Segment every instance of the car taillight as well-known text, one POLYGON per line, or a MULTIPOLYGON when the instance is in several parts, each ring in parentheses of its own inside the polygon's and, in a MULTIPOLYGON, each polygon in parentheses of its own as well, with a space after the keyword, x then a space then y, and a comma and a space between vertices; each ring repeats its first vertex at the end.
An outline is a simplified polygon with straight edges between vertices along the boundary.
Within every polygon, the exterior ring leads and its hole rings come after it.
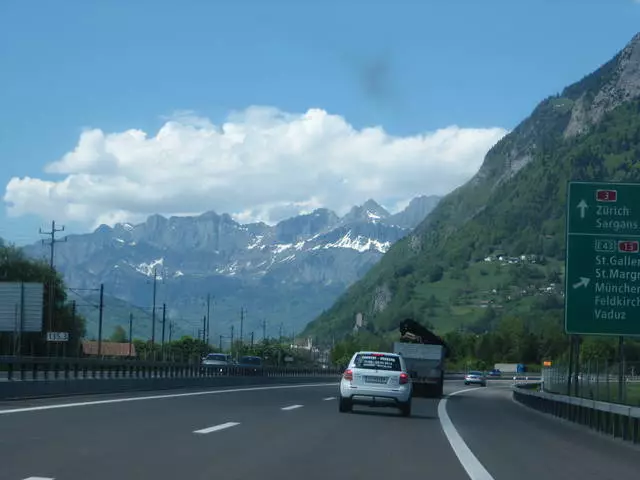
POLYGON ((402 384, 407 384, 409 381, 409 375, 405 373, 401 373, 399 379, 399 383, 402 384))
POLYGON ((343 377, 344 379, 350 381, 354 380, 353 379, 353 374, 352 370, 348 369, 344 372, 343 377))

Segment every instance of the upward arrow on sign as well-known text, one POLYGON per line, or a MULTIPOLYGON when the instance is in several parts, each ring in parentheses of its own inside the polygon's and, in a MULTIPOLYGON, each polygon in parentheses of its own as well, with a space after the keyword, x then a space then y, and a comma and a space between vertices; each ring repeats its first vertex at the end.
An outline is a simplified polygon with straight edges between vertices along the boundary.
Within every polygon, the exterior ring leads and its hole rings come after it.
POLYGON ((586 203, 584 199, 583 199, 578 203, 577 207, 580 212, 580 218, 585 218, 586 210, 588 208, 588 204, 586 203))

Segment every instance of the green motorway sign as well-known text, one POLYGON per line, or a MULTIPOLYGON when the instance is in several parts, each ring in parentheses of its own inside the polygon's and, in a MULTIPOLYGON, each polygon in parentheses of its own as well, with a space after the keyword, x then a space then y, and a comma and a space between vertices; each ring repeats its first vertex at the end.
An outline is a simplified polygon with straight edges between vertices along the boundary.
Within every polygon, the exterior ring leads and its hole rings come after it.
POLYGON ((640 184, 629 184, 570 182, 567 189, 565 295, 565 332, 571 334, 629 336, 640 336, 640 184))

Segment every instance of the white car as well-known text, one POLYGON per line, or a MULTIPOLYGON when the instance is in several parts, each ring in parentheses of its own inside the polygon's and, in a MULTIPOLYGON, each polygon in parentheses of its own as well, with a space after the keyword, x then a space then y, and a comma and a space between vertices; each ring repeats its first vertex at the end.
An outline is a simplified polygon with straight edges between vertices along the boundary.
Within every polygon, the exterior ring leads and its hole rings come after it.
POLYGON ((343 374, 340 384, 339 412, 351 412, 353 405, 364 405, 372 407, 398 407, 404 416, 411 416, 412 384, 403 357, 394 353, 362 351, 354 354, 343 374))
POLYGON ((485 387, 487 386, 487 381, 486 377, 483 372, 475 371, 469 371, 465 377, 464 382, 465 385, 479 385, 485 387))

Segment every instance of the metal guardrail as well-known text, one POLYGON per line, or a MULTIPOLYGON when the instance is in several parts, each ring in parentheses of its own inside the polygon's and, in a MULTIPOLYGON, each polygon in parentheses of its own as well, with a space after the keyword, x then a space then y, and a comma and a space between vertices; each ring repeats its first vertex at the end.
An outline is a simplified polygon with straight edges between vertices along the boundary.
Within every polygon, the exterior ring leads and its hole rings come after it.
POLYGON ((0 381, 76 380, 89 379, 139 379, 154 378, 167 379, 236 376, 253 376, 272 377, 321 376, 340 375, 342 370, 332 368, 290 367, 214 366, 195 363, 155 362, 87 359, 31 357, 21 358, 6 358, 0 358, 0 381))
POLYGON ((640 408, 631 406, 606 402, 585 398, 569 396, 541 391, 537 391, 542 387, 540 383, 532 383, 525 385, 513 385, 513 398, 521 404, 534 409, 587 427, 591 429, 635 444, 640 443, 640 408))

